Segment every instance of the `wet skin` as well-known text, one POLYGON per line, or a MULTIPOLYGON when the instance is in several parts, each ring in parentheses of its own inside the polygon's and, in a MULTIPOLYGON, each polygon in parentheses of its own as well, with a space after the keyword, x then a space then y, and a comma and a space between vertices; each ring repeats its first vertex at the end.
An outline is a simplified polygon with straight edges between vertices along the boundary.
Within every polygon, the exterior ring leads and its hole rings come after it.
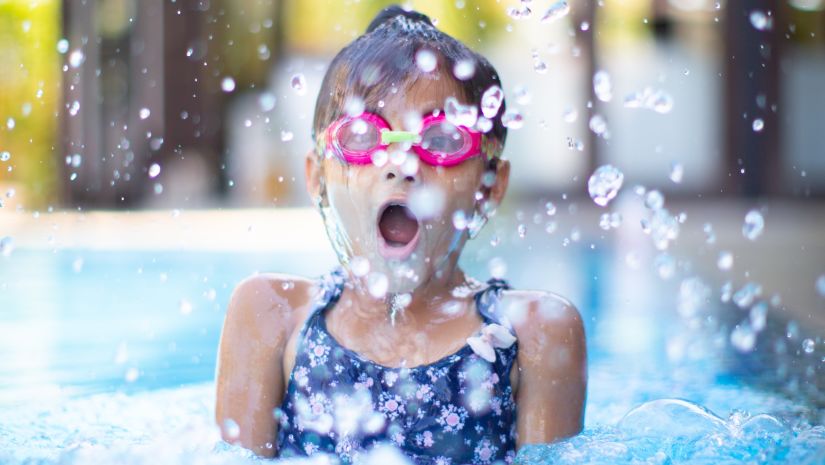
MULTIPOLYGON (((331 211, 338 217, 349 255, 367 258, 373 271, 381 271, 390 277, 390 292, 410 292, 411 302, 391 323, 386 300, 371 296, 363 279, 351 275, 338 303, 325 313, 328 330, 338 341, 366 358, 385 366, 414 366, 431 363, 459 350, 484 325, 471 296, 485 285, 465 275, 456 262, 468 235, 464 234, 455 250, 449 250, 453 234, 452 213, 460 208, 470 215, 477 206, 476 190, 497 205, 506 193, 510 162, 500 159, 493 187, 483 188, 484 160, 479 156, 451 168, 437 168, 421 163, 416 174, 406 175, 392 162, 381 166, 348 166, 335 158, 321 159, 311 150, 306 157, 307 189, 313 199, 324 193, 331 211), (419 244, 404 264, 414 273, 415 280, 393 278, 393 264, 377 253, 377 219, 380 206, 390 199, 405 199, 411 190, 423 185, 440 189, 446 194, 444 210, 436 218, 422 221, 419 244)), ((277 423, 272 412, 281 404, 295 359, 299 332, 312 307, 317 290, 313 280, 277 273, 252 276, 237 285, 229 303, 220 342, 216 378, 216 417, 224 440, 240 445, 268 458, 276 454, 277 423), (227 418, 236 422, 241 433, 232 438, 224 425, 227 418)), ((543 291, 512 290, 503 292, 501 304, 509 314, 519 343, 518 356, 510 375, 517 405, 517 447, 532 443, 546 443, 577 434, 582 429, 587 376, 584 329, 577 309, 563 298, 543 291)), ((414 81, 406 90, 386 97, 384 108, 370 110, 379 114, 395 129, 404 129, 404 115, 412 109, 421 113, 442 107, 445 99, 456 94, 451 80, 434 78, 414 81)))

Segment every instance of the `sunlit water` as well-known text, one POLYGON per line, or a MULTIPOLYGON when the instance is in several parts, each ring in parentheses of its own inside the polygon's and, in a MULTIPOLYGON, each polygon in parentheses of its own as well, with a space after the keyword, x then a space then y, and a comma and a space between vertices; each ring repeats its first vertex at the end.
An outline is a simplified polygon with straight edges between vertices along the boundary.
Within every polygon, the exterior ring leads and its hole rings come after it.
MULTIPOLYGON (((0 282, 0 463, 17 464, 159 464, 244 463, 257 461, 243 450, 221 442, 214 424, 214 364, 225 307, 234 284, 254 271, 283 270, 315 276, 335 264, 329 254, 308 257, 285 254, 251 254, 168 252, 37 251, 18 249, 2 261, 0 282)), ((500 255, 506 260, 497 262, 515 287, 539 287, 558 290, 579 305, 587 325, 590 371, 585 430, 580 436, 551 446, 526 446, 519 457, 524 461, 553 463, 656 464, 681 463, 825 463, 825 429, 816 403, 802 395, 782 394, 748 374, 748 359, 723 348, 714 348, 714 335, 685 329, 674 308, 677 282, 663 282, 645 271, 627 272, 622 258, 584 236, 562 247, 562 235, 550 235, 514 228, 497 240, 497 230, 488 231, 465 256, 466 268, 481 279, 489 275, 490 258, 500 255), (549 236, 554 246, 540 248, 549 236)))

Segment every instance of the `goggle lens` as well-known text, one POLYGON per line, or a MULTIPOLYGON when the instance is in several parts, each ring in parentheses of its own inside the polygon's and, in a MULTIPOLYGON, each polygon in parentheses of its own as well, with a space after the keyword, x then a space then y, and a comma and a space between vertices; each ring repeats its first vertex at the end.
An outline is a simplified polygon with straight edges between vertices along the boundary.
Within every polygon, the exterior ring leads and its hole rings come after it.
POLYGON ((354 152, 368 151, 376 147, 380 141, 380 131, 378 127, 360 118, 356 118, 343 123, 336 132, 337 143, 346 150, 354 152))
POLYGON ((439 156, 446 157, 461 153, 465 148, 467 142, 462 132, 454 125, 448 122, 439 122, 426 128, 422 134, 422 138, 421 147, 439 156))

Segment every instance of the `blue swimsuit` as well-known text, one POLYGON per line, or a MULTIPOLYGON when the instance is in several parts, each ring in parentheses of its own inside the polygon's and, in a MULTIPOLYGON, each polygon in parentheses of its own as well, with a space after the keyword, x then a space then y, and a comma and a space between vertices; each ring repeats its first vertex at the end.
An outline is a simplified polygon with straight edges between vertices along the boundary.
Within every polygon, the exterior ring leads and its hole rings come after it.
MULTIPOLYGON (((477 355, 468 344, 456 352, 430 364, 413 367, 387 367, 368 360, 342 345, 327 331, 324 313, 336 303, 343 289, 346 276, 340 267, 321 278, 322 296, 302 328, 296 354, 295 365, 289 377, 286 395, 275 415, 280 424, 277 443, 281 457, 305 456, 321 452, 339 456, 344 463, 349 463, 378 443, 394 444, 416 463, 437 464, 441 465, 511 463, 515 457, 516 411, 509 374, 517 353, 517 342, 506 348, 495 348, 495 359, 492 363, 477 355)), ((490 279, 486 288, 474 295, 476 306, 485 322, 506 325, 506 320, 496 317, 496 306, 501 290, 510 287, 502 280, 490 279)))

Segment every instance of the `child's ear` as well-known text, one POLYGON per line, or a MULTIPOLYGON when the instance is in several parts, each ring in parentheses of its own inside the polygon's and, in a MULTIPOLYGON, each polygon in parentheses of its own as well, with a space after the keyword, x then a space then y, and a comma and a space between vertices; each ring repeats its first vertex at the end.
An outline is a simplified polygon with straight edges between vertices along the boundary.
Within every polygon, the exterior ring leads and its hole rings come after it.
POLYGON ((321 161, 312 148, 307 153, 305 159, 305 175, 307 192, 312 200, 314 206, 318 206, 320 203, 321 185, 321 174, 320 165, 321 161))
POLYGON ((496 169, 496 179, 494 185, 490 188, 489 199, 496 206, 500 205, 506 192, 509 181, 510 167, 509 160, 503 159, 498 159, 496 169))

